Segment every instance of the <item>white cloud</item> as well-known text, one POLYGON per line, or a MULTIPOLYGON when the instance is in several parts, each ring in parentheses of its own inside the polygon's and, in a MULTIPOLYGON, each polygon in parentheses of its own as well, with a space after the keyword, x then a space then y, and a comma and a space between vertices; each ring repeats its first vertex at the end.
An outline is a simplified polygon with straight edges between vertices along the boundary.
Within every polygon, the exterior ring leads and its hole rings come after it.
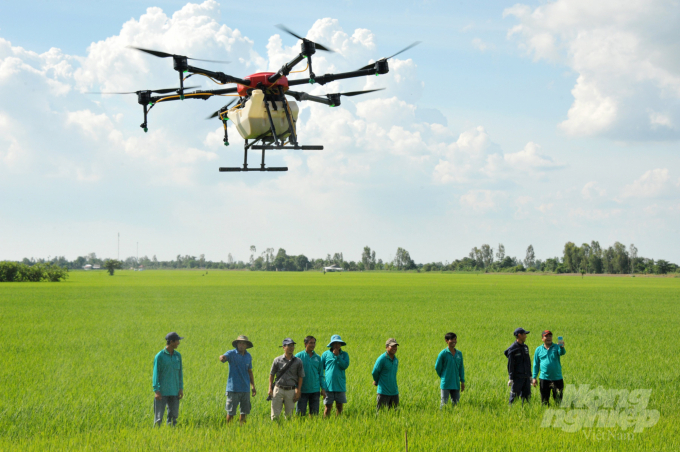
POLYGON ((674 184, 670 180, 669 170, 665 168, 660 168, 652 170, 648 170, 638 179, 631 184, 625 186, 621 194, 621 198, 652 198, 668 194, 672 189, 674 184))
POLYGON ((501 202, 507 199, 508 196, 506 192, 497 190, 471 190, 460 197, 460 203, 463 207, 468 208, 478 213, 485 213, 491 211, 499 210, 501 202))
POLYGON ((606 196, 606 189, 602 188, 595 181, 591 181, 586 183, 581 191, 582 196, 584 199, 591 200, 600 197, 606 196))
POLYGON ((517 39, 519 46, 535 59, 565 64, 579 75, 573 91, 574 101, 561 128, 570 135, 606 135, 618 139, 680 139, 677 129, 669 129, 680 117, 680 57, 677 51, 677 43, 680 38, 680 10, 677 3, 665 0, 636 0, 624 2, 605 0, 594 3, 588 0, 557 0, 534 8, 519 4, 505 10, 504 17, 512 16, 520 23, 511 28, 507 35, 511 39, 517 39), (648 110, 662 113, 647 114, 648 110))
POLYGON ((482 41, 482 39, 478 38, 474 38, 471 42, 473 47, 478 50, 482 52, 486 51, 487 50, 494 49, 495 46, 493 44, 482 41))

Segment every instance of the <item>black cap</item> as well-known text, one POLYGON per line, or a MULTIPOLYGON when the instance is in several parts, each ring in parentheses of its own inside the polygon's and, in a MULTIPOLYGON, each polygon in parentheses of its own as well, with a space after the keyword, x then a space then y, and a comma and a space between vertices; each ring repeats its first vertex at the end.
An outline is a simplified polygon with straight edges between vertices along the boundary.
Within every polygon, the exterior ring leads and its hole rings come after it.
POLYGON ((165 338, 167 342, 168 341, 172 341, 181 340, 185 338, 179 336, 178 333, 174 332, 170 332, 172 333, 168 333, 165 338))
POLYGON ((284 339, 281 347, 283 347, 292 344, 297 344, 291 338, 287 338, 285 339, 284 339))
POLYGON ((515 330, 513 334, 516 336, 519 334, 529 334, 530 332, 520 327, 516 329, 515 330))

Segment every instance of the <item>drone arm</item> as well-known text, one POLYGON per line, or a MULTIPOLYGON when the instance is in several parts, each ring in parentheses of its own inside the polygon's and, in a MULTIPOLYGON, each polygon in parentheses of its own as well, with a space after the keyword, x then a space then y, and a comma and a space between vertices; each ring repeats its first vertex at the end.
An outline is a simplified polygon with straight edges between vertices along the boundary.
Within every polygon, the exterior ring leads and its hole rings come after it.
POLYGON ((343 73, 333 74, 326 74, 322 76, 317 76, 313 82, 309 79, 305 79, 289 80, 287 85, 292 86, 311 83, 315 82, 321 85, 337 80, 366 76, 375 75, 377 74, 374 68, 360 70, 343 73))
POLYGON ((187 70, 188 71, 195 74, 202 74, 217 80, 222 83, 235 83, 247 86, 251 85, 249 81, 228 75, 221 72, 215 72, 195 67, 189 66, 188 65, 187 70))
POLYGON ((314 96, 303 92, 289 91, 286 92, 286 95, 290 95, 299 101, 310 101, 324 104, 332 107, 332 103, 330 99, 323 97, 314 96))
MULTIPOLYGON (((190 99, 201 99, 205 100, 211 97, 216 95, 231 94, 237 92, 237 88, 225 88, 227 89, 209 90, 197 90, 193 92, 184 94, 184 97, 190 99)), ((170 101, 180 100, 180 95, 172 95, 170 96, 154 96, 150 98, 150 103, 154 103, 170 101)))
POLYGON ((301 53, 288 63, 283 66, 277 73, 269 77, 268 80, 270 83, 274 83, 282 77, 287 76, 294 67, 302 61, 306 56, 301 53))

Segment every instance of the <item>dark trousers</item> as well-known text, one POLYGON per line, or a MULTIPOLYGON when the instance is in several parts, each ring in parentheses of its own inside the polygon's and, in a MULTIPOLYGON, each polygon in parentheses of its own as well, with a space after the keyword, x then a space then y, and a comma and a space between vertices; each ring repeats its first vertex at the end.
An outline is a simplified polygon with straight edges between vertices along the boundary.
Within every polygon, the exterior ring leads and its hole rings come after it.
POLYGON ((309 404, 309 409, 310 415, 319 415, 320 399, 320 394, 317 390, 317 392, 307 393, 301 393, 300 399, 298 401, 296 407, 296 413, 303 416, 307 414, 307 407, 309 404))
POLYGON ((554 400, 557 404, 560 404, 562 400, 564 385, 563 379, 557 380, 543 380, 539 380, 540 384, 540 388, 541 400, 544 405, 549 405, 549 403, 551 392, 554 400))
POLYGON ((162 396, 160 400, 154 399, 154 426, 158 427, 161 425, 166 406, 167 406, 167 425, 175 426, 177 421, 179 410, 179 396, 162 396))
POLYGON ((509 403, 512 404, 519 396, 522 400, 522 404, 525 401, 529 402, 531 394, 531 378, 515 378, 512 385, 510 394, 509 403))
POLYGON ((399 404, 399 395, 395 395, 391 396, 381 394, 377 394, 377 411, 379 411, 385 406, 389 409, 397 408, 399 404))

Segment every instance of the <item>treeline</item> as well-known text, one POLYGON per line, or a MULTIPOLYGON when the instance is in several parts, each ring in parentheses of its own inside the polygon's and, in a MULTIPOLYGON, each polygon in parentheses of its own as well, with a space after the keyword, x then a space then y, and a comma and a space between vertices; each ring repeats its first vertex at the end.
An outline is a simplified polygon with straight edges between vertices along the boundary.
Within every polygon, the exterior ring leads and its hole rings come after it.
MULTIPOLYGON (((342 252, 327 254, 325 258, 308 258, 304 255, 288 255, 285 249, 281 248, 275 253, 273 248, 267 248, 258 255, 256 246, 249 247, 251 254, 248 261, 235 261, 230 252, 226 262, 205 260, 205 256, 177 255, 174 260, 160 261, 155 256, 131 257, 116 262, 121 264, 115 268, 132 269, 211 269, 265 271, 294 271, 321 270, 325 267, 335 265, 347 271, 388 270, 419 271, 549 272, 555 273, 662 274, 680 272, 678 265, 662 259, 656 260, 639 256, 637 248, 632 243, 629 248, 618 242, 607 248, 602 248, 597 240, 577 246, 572 242, 566 242, 562 255, 543 260, 537 259, 533 246, 529 245, 523 258, 506 255, 504 244, 499 244, 495 249, 488 244, 472 248, 468 256, 448 262, 415 263, 406 249, 398 248, 393 259, 385 261, 376 257, 376 252, 366 245, 363 250, 359 261, 346 261, 342 252)), ((108 259, 98 258, 94 252, 70 261, 61 256, 50 259, 25 259, 20 263, 26 267, 41 266, 59 267, 65 269, 81 269, 86 265, 99 265, 103 270, 108 259)))
POLYGON ((37 263, 33 265, 26 265, 22 263, 3 261, 0 264, 0 282, 38 282, 43 281, 58 282, 68 277, 68 270, 50 263, 37 263))
POLYGON ((487 244, 473 248, 467 257, 444 264, 440 262, 426 264, 421 267, 425 271, 474 271, 497 272, 538 272, 597 274, 660 274, 675 273, 680 271, 678 265, 662 259, 656 260, 638 256, 638 250, 633 243, 629 248, 619 242, 605 249, 597 241, 593 241, 589 244, 585 243, 578 247, 572 241, 565 244, 562 257, 555 257, 542 260, 536 258, 534 249, 532 245, 528 246, 524 259, 505 255, 505 248, 503 244, 499 244, 496 250, 487 244))

